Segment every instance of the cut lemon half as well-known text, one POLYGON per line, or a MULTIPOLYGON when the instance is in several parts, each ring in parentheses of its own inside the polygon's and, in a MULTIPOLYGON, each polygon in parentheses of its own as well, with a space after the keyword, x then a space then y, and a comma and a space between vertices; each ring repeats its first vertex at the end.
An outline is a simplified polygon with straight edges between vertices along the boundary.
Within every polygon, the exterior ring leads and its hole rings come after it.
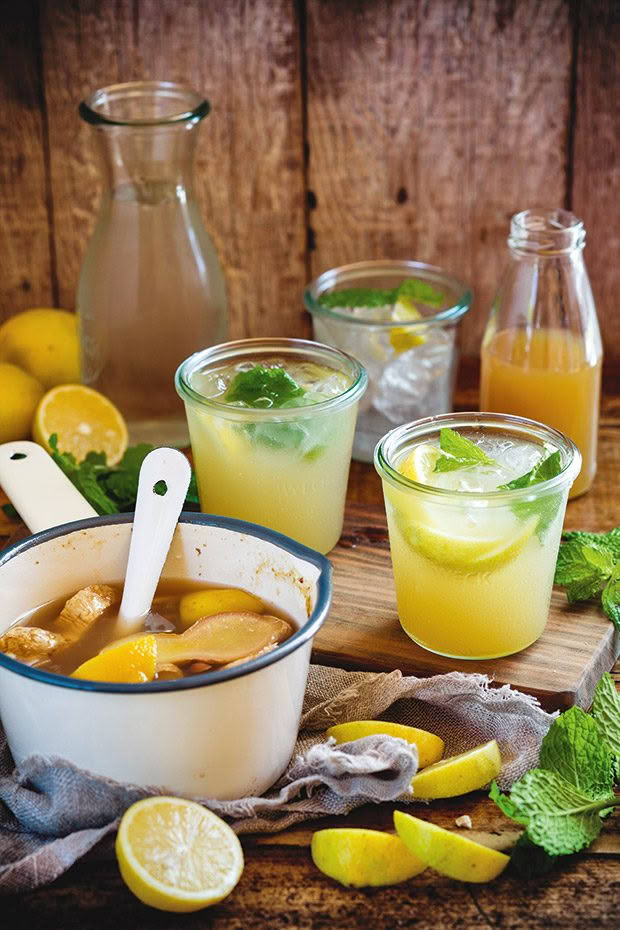
POLYGON ((78 462, 83 460, 90 451, 105 452, 108 465, 118 464, 128 445, 127 426, 119 410, 105 396, 91 388, 78 384, 68 384, 54 387, 43 396, 36 410, 33 422, 33 439, 50 451, 49 439, 52 434, 57 434, 59 452, 71 452, 78 462))
POLYGON ((418 752, 418 767, 422 768, 440 760, 444 750, 444 741, 436 735, 425 730, 396 723, 373 720, 364 720, 342 723, 331 727, 326 731, 328 736, 335 738, 337 743, 350 742, 370 735, 383 734, 403 739, 410 743, 416 745, 418 752))
MULTIPOLYGON (((390 330, 389 340, 396 353, 399 354, 411 348, 425 343, 428 339, 425 333, 426 327, 395 327, 390 330)), ((395 302, 392 313, 392 319, 398 322, 411 322, 423 319, 422 315, 415 305, 412 298, 406 295, 401 295, 395 302)))
POLYGON ((83 663, 73 672, 71 677, 82 679, 120 683, 145 683, 153 680, 155 676, 157 652, 155 636, 147 635, 129 639, 119 645, 110 648, 83 663))
POLYGON ((426 866, 419 858, 412 853, 398 836, 375 830, 351 828, 322 829, 313 834, 311 845, 311 855, 316 866, 325 874, 346 886, 360 887, 392 885, 406 880, 422 872, 426 866))
POLYGON ((427 800, 459 796, 484 787, 498 775, 501 769, 501 756, 497 742, 492 740, 473 749, 437 762, 429 766, 412 778, 411 787, 415 798, 427 800))
POLYGON ((478 883, 491 881, 504 871, 509 861, 508 856, 443 828, 400 811, 394 811, 394 822, 398 835, 414 855, 438 872, 457 880, 478 883))
POLYGON ((244 862, 242 848, 236 835, 222 819, 196 802, 164 796, 144 799, 131 805, 125 813, 119 827, 115 848, 121 874, 128 887, 143 903, 161 910, 177 912, 192 912, 219 902, 232 891, 242 874, 244 862))

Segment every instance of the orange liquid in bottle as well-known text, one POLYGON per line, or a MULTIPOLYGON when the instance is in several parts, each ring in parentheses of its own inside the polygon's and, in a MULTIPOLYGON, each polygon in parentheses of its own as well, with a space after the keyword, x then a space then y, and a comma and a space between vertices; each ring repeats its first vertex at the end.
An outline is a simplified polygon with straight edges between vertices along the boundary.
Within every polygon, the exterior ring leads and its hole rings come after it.
POLYGON ((560 430, 575 442, 582 454, 582 468, 568 496, 575 497, 587 491, 595 476, 601 375, 601 356, 592 364, 585 357, 583 339, 566 330, 556 329, 510 329, 501 331, 482 347, 480 403, 481 410, 514 414, 534 419, 560 430))

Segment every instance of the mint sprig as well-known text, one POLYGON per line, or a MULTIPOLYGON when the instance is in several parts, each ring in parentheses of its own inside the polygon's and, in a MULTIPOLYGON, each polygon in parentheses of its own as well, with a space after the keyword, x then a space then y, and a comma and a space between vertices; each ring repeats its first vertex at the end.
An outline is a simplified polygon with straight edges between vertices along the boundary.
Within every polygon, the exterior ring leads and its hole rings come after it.
MULTIPOLYGON (((550 857, 575 853, 587 846, 600 834, 604 816, 620 803, 620 798, 614 794, 614 778, 618 780, 617 752, 620 748, 620 701, 611 677, 606 673, 597 686, 591 715, 575 707, 560 715, 553 723, 542 743, 538 767, 529 771, 513 785, 509 796, 502 794, 494 782, 489 795, 508 817, 526 828, 521 845, 522 854, 530 843, 540 848, 550 857)), ((544 858, 538 864, 548 869, 550 861, 544 858)))
MULTIPOLYGON (((58 434, 52 434, 49 439, 52 458, 99 515, 130 511, 134 509, 137 495, 139 473, 143 460, 154 447, 145 443, 128 448, 118 465, 109 467, 105 453, 92 451, 88 453, 84 460, 78 463, 72 453, 62 452, 58 449, 58 434)), ((185 509, 194 508, 199 503, 195 476, 193 472, 184 507, 185 509)))
POLYGON ((294 398, 301 398, 305 393, 305 389, 298 384, 281 366, 268 367, 261 365, 255 365, 251 369, 237 373, 222 398, 228 403, 240 402, 248 407, 259 408, 279 408, 286 404, 294 398))
POLYGON ((435 463, 434 472, 446 472, 476 465, 493 465, 498 464, 491 458, 477 445, 451 428, 442 428, 440 432, 440 449, 444 454, 439 457, 435 463))
POLYGON ((564 534, 559 550, 554 580, 555 584, 565 587, 569 603, 601 597, 601 607, 620 633, 620 557, 618 544, 620 527, 605 533, 597 534, 591 533, 571 532, 564 534))
POLYGON ((398 287, 389 289, 371 288, 351 288, 334 291, 320 296, 317 302, 322 306, 328 308, 375 308, 393 304, 401 297, 405 296, 433 308, 439 309, 445 302, 446 298, 444 293, 435 289, 427 282, 419 279, 412 278, 404 280, 398 287))

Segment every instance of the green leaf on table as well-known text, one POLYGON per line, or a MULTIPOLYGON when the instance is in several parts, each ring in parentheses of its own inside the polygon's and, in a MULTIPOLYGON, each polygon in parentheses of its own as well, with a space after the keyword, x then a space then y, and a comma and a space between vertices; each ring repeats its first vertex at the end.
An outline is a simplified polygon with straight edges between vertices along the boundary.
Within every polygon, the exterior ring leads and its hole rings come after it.
POLYGON ((586 545, 604 549, 611 553, 616 560, 620 560, 620 527, 616 527, 606 532, 596 533, 581 531, 570 531, 563 533, 562 539, 564 543, 573 542, 577 542, 586 545))
POLYGON ((518 839, 512 851, 510 861, 510 868, 522 879, 529 880, 546 875, 554 868, 558 857, 549 855, 543 848, 534 844, 524 832, 518 839))
POLYGON ((255 365, 251 369, 237 373, 224 395, 224 400, 228 403, 240 402, 246 406, 260 409, 279 408, 293 398, 300 397, 305 394, 305 390, 281 366, 269 368, 262 365, 255 365))
POLYGON ((601 601, 603 609, 607 616, 611 619, 620 634, 620 561, 615 567, 614 571, 611 578, 603 590, 601 597, 601 601))
POLYGON ((100 515, 118 513, 118 508, 99 483, 98 475, 105 466, 105 454, 90 452, 79 465, 71 453, 58 451, 58 434, 52 434, 49 438, 52 458, 78 490, 100 515))
POLYGON ((614 572, 614 557, 610 552, 593 544, 584 544, 580 539, 572 538, 567 541, 561 543, 558 554, 554 583, 567 587, 567 596, 570 603, 583 600, 588 600, 597 596, 601 588, 614 572))
POLYGON ((543 848, 550 855, 564 855, 577 852, 586 847, 599 835, 602 825, 601 812, 620 803, 612 794, 606 799, 593 800, 588 794, 574 786, 555 772, 539 768, 528 772, 512 786, 510 798, 516 809, 518 822, 526 824, 526 832, 529 839, 543 848))
POLYGON ((600 728, 604 738, 615 760, 615 776, 616 782, 620 782, 620 694, 616 688, 613 678, 609 673, 605 673, 599 681, 595 690, 592 707, 592 716, 600 728))
POLYGON ((540 750, 539 767, 556 774, 595 800, 609 797, 613 790, 613 758, 607 742, 601 739, 600 727, 594 718, 575 705, 556 719, 544 738, 540 750))
POLYGON ((476 444, 453 429, 443 427, 440 431, 440 448, 444 455, 440 456, 435 463, 434 472, 442 472, 451 471, 474 465, 493 465, 497 463, 491 458, 476 444))
POLYGON ((144 459, 154 448, 151 444, 143 443, 127 449, 118 465, 114 468, 109 468, 107 474, 102 476, 101 480, 106 492, 116 503, 120 511, 124 512, 134 509, 137 495, 139 474, 144 459))

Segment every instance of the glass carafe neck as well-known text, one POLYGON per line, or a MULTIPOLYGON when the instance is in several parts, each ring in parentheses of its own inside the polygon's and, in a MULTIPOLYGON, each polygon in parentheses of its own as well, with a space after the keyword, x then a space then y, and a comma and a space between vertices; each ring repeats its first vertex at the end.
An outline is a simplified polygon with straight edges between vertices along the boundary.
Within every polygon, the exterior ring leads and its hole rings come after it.
POLYGON ((542 258, 554 258, 570 255, 579 255, 585 246, 585 230, 583 222, 570 212, 562 209, 529 209, 516 214, 512 217, 508 245, 513 253, 536 256, 542 258))
POLYGON ((191 186, 193 157, 200 122, 209 111, 209 103, 190 88, 168 82, 134 82, 101 88, 79 105, 80 116, 95 129, 99 146, 104 182, 114 196, 123 196, 157 202, 165 190, 188 190, 191 186))

